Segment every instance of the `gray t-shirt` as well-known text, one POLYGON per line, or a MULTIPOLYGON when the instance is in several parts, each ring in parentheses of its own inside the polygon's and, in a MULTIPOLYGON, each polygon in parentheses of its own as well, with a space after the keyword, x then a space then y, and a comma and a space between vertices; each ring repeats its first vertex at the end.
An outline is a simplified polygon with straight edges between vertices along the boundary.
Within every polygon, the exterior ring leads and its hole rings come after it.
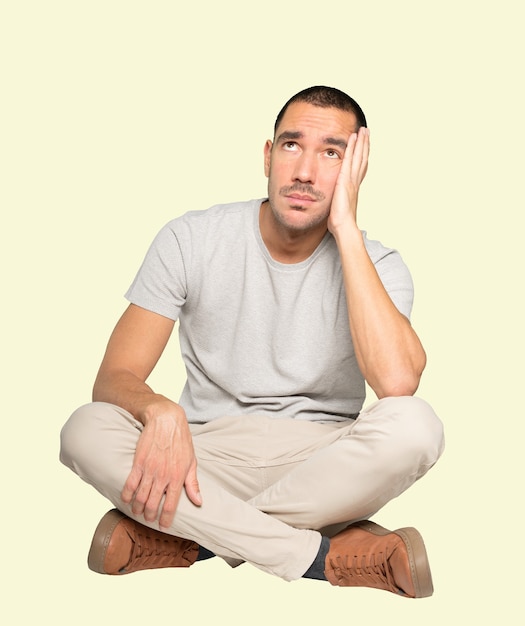
MULTIPOLYGON (((262 239, 259 228, 259 210, 263 199, 216 206, 207 210, 190 212, 168 223, 155 238, 126 297, 133 304, 180 322, 180 345, 188 377, 180 401, 190 422, 206 422, 226 415, 261 414, 317 421, 344 420, 360 412, 365 396, 365 383, 357 364, 351 338, 339 255, 334 238, 328 232, 311 256, 299 264, 281 264, 271 257, 262 239)), ((412 308, 413 290, 411 277, 399 254, 376 241, 368 240, 363 232, 367 250, 389 295, 399 310, 408 318, 412 308)))

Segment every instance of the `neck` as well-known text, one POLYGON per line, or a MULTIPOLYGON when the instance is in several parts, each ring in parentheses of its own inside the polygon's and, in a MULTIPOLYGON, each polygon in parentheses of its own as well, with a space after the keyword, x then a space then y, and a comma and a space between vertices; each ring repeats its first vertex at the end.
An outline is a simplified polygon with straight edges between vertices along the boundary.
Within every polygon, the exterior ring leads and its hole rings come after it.
POLYGON ((310 257, 322 241, 327 231, 326 222, 310 229, 296 230, 287 228, 276 219, 271 209, 269 202, 265 201, 261 206, 259 216, 259 223, 261 235, 265 245, 273 259, 279 262, 287 264, 299 263, 310 257))

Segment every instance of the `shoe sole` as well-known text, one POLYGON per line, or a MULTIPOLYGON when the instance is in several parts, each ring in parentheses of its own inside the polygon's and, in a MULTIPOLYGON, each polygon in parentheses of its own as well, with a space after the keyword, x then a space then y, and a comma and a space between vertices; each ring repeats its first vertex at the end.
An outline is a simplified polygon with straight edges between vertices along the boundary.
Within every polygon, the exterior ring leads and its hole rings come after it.
POLYGON ((111 539, 113 532, 120 521, 127 516, 117 510, 113 509, 104 515, 100 521, 95 531, 91 544, 87 559, 89 569, 97 573, 104 574, 108 574, 104 569, 104 564, 107 548, 111 539))
POLYGON ((353 524, 376 535, 381 536, 393 533, 399 536, 403 541, 406 547, 415 591, 415 597, 418 598, 428 597, 432 595, 434 590, 430 568, 427 554, 423 539, 421 535, 416 529, 411 527, 403 528, 391 531, 378 525, 373 522, 368 521, 364 521, 353 524))

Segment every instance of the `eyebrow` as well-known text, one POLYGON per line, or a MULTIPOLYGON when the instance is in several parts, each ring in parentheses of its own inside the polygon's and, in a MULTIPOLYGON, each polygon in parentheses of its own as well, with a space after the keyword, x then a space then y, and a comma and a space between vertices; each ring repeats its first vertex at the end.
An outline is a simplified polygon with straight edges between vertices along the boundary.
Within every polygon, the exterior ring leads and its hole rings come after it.
MULTIPOLYGON (((279 135, 277 139, 278 142, 295 140, 303 138, 303 133, 299 131, 285 131, 279 135)), ((344 150, 347 146, 347 142, 342 139, 331 137, 323 137, 323 144, 327 145, 340 147, 344 150)))
POLYGON ((303 137, 303 133, 299 131, 285 131, 279 135, 277 139, 278 142, 285 141, 294 140, 299 139, 303 137))
POLYGON ((332 145, 337 146, 345 150, 347 146, 347 142, 341 139, 330 137, 328 137, 324 139, 324 143, 328 145, 332 145))

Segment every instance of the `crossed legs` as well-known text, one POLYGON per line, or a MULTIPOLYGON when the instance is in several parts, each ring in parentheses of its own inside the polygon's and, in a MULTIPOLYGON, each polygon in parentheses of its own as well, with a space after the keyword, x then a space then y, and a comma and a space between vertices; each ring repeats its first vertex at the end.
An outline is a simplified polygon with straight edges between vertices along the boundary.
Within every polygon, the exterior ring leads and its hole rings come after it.
MULTIPOLYGON (((247 561, 265 571, 289 580, 300 578, 315 558, 321 542, 321 534, 328 534, 357 520, 366 519, 420 478, 438 460, 443 448, 442 425, 428 404, 415 397, 382 399, 364 410, 356 421, 324 424, 258 416, 227 417, 192 427, 203 505, 197 508, 183 493, 169 533, 196 542, 230 562, 247 561)), ((127 412, 110 404, 95 403, 79 408, 62 429, 61 461, 92 485, 126 515, 134 519, 131 508, 122 502, 120 493, 130 471, 137 442, 142 426, 127 412)))

